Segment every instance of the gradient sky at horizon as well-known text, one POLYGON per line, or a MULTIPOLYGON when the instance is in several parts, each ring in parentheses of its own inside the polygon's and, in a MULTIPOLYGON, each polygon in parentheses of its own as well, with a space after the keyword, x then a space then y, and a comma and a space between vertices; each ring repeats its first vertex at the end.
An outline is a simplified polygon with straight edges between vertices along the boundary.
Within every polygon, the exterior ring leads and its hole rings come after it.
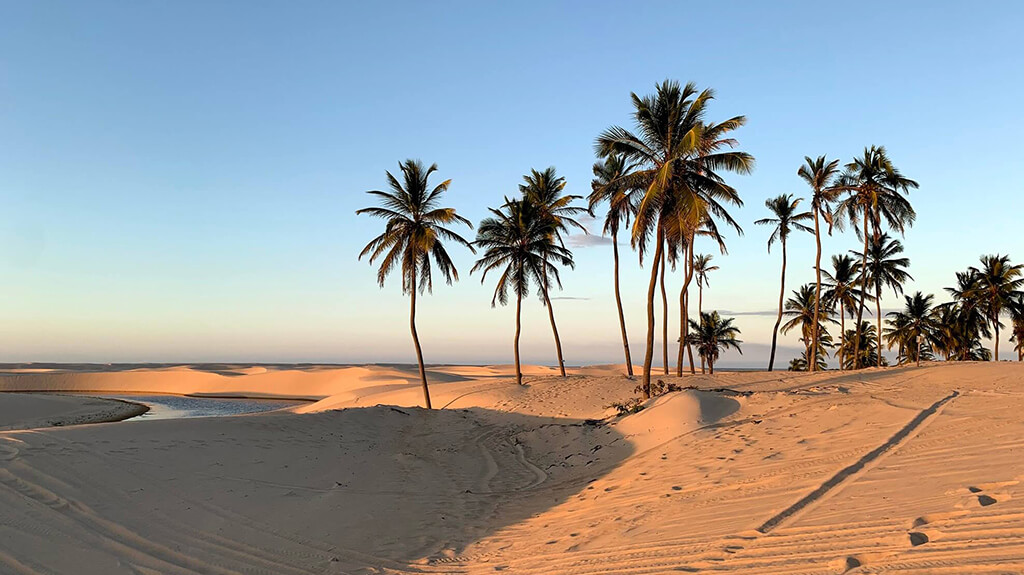
MULTIPOLYGON (((804 2, 693 4, 670 2, 417 3, 263 2, 2 2, 0 6, 0 286, 0 361, 264 361, 377 362, 414 360, 407 329, 407 304, 396 281, 379 290, 371 266, 355 259, 381 223, 353 214, 405 157, 439 163, 438 178, 454 179, 446 202, 476 223, 532 169, 555 165, 573 194, 588 194, 595 136, 611 124, 630 126, 630 92, 645 94, 666 77, 716 89, 712 120, 744 113, 750 122, 736 136, 758 162, 753 176, 729 177, 747 204, 734 212, 746 235, 728 237, 729 255, 717 255, 704 307, 736 312, 746 355, 726 355, 725 364, 764 365, 778 292, 779 254, 764 248, 770 230, 751 224, 765 215, 764 199, 778 194, 807 192, 795 173, 806 155, 849 159, 869 144, 885 145, 902 171, 922 184, 911 196, 919 218, 904 240, 915 280, 906 289, 937 293, 983 253, 1002 252, 1024 261, 1020 221, 1024 78, 1018 37, 1024 6, 1016 2, 865 2, 854 5, 804 2)), ((490 308, 492 284, 470 275, 471 254, 452 247, 462 281, 421 300, 419 326, 427 362, 510 363, 513 308, 490 308)), ((568 364, 621 362, 621 349, 611 289, 611 247, 593 239, 575 240, 577 261, 555 306, 568 364)), ((635 358, 643 359, 645 273, 626 250, 622 285, 635 358)), ((554 362, 546 313, 534 297, 524 309, 524 360, 537 363, 554 362)), ((813 279, 813 237, 792 239, 788 290, 813 279)), ((824 239, 826 257, 858 247, 852 232, 824 239)), ((801 345, 793 333, 782 338, 784 367, 801 345)), ((677 272, 669 281, 674 303, 682 280, 677 272)), ((889 294, 882 307, 897 308, 902 300, 889 294)), ((670 330, 677 333, 678 311, 672 306, 670 330)))

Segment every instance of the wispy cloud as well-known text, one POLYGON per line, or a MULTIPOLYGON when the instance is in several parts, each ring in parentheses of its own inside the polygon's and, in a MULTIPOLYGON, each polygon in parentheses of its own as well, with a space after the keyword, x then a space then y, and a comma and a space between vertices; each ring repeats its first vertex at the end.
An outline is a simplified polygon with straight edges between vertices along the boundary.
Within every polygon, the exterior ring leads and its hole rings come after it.
POLYGON ((551 300, 561 300, 582 301, 588 301, 592 298, 586 297, 562 296, 550 297, 551 300))
POLYGON ((745 311, 721 310, 717 310, 720 315, 727 316, 775 316, 778 310, 745 311))
POLYGON ((574 234, 567 237, 567 242, 570 247, 577 248, 583 248, 608 245, 612 244, 611 238, 591 233, 592 234, 574 234))

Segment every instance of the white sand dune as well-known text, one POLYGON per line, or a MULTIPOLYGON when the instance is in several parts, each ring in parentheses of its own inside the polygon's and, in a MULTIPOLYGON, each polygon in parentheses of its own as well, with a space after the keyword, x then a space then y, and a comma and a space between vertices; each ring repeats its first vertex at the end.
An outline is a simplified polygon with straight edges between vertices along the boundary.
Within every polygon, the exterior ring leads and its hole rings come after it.
POLYGON ((292 413, 0 431, 0 573, 506 573, 527 574, 759 573, 1024 573, 1024 365, 1003 363, 948 365, 814 374, 748 372, 661 379, 714 391, 685 390, 657 398, 637 414, 602 422, 609 403, 630 397, 635 383, 620 377, 621 365, 579 370, 567 380, 540 369, 520 388, 500 368, 432 367, 434 403, 450 407, 430 412, 413 407, 420 399, 415 370, 390 366, 323 368, 176 367, 156 370, 12 372, 0 377, 0 388, 269 394, 320 399, 292 413))

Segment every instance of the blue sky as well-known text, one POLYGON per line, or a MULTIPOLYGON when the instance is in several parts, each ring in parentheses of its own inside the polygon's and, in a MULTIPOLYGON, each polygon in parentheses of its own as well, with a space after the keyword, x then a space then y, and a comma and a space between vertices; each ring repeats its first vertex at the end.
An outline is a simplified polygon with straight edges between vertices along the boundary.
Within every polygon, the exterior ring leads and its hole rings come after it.
MULTIPOLYGON (((629 125, 629 92, 647 93, 665 77, 716 89, 711 118, 745 114, 750 122, 736 136, 758 162, 754 175, 730 178, 747 204, 734 213, 746 235, 732 238, 705 295, 706 307, 743 312, 771 311, 778 296, 778 253, 766 254, 768 230, 751 224, 765 214, 765 197, 806 191, 794 173, 807 154, 848 159, 870 144, 885 145, 902 171, 922 184, 912 197, 920 218, 905 240, 915 282, 907 288, 936 293, 982 253, 1003 252, 1024 260, 1019 228, 1024 85, 1017 29, 1024 16, 1022 4, 753 2, 718 4, 588 2, 498 3, 2 2, 0 6, 0 286, 0 361, 411 361, 406 310, 397 282, 378 290, 371 267, 355 257, 381 225, 353 213, 369 201, 362 191, 384 187, 384 172, 408 157, 439 163, 439 177, 454 179, 447 201, 475 223, 531 169, 555 165, 573 193, 588 194, 595 136, 611 124, 629 125)), ((472 255, 452 249, 463 279, 453 287, 441 286, 421 304, 420 327, 428 362, 510 362, 512 308, 490 309, 490 286, 469 275, 472 255)), ((603 245, 577 249, 577 270, 565 275, 565 298, 554 303, 569 364, 620 361, 611 287, 610 247, 603 245)), ((645 273, 630 259, 623 268, 623 286, 635 356, 643 336, 645 273)), ((546 312, 532 299, 525 312, 524 355, 527 362, 553 362, 546 312)), ((726 361, 762 363, 774 317, 738 315, 747 354, 726 361)), ((792 240, 790 287, 812 279, 813 240, 807 235, 792 240)), ((850 233, 825 240, 826 256, 856 247, 850 233)), ((794 336, 784 338, 783 364, 800 344, 794 336)))

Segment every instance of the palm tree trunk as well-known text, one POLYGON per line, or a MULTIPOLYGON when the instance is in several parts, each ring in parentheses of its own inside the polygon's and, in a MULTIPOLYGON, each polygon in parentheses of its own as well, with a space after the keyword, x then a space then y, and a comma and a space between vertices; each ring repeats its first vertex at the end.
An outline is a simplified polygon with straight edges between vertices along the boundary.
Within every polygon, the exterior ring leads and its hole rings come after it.
POLYGON ((882 367, 882 339, 881 320, 880 305, 881 287, 879 283, 876 287, 876 329, 878 357, 877 362, 877 367, 882 367))
MULTIPOLYGON (((699 293, 698 302, 698 317, 702 319, 702 297, 703 285, 698 278, 698 289, 699 293)), ((705 364, 705 357, 702 355, 700 355, 700 359, 701 369, 702 375, 706 373, 705 364)))
POLYGON ((860 271, 860 286, 861 290, 859 300, 857 317, 857 321, 855 327, 854 360, 853 367, 856 369, 860 368, 859 346, 861 338, 861 331, 866 291, 866 286, 867 276, 866 271, 868 248, 868 208, 865 206, 864 215, 864 231, 863 229, 864 242, 862 258, 862 265, 860 271))
POLYGON ((839 304, 841 315, 841 332, 839 352, 839 370, 842 371, 845 369, 844 364, 844 356, 845 358, 844 349, 846 332, 845 331, 845 306, 843 302, 839 302, 839 304))
POLYGON ((668 307, 665 283, 666 254, 664 250, 662 254, 660 274, 660 287, 662 303, 663 319, 663 372, 665 376, 669 375, 668 342, 668 307))
POLYGON ((916 367, 920 367, 921 358, 922 342, 922 338, 923 340, 922 334, 919 333, 917 339, 917 348, 916 367))
POLYGON ((517 385, 522 385, 522 375, 520 361, 519 345, 521 329, 521 308, 522 294, 517 292, 516 317, 514 343, 514 359, 517 385))
POLYGON ((819 324, 821 289, 821 270, 820 266, 822 249, 821 245, 819 223, 819 208, 814 208, 816 251, 815 267, 816 277, 816 291, 814 307, 813 324, 813 333, 808 371, 813 372, 817 370, 816 364, 819 336, 819 324))
MULTIPOLYGON (((695 234, 691 232, 688 239, 687 257, 686 278, 684 289, 685 296, 684 301, 685 310, 684 317, 688 326, 688 312, 689 294, 688 289, 693 276, 694 258, 694 246, 695 234)), ((687 339, 686 346, 690 373, 695 375, 695 366, 692 345, 687 339)), ((686 333, 688 336, 688 327, 686 327, 686 333)))
POLYGON ((785 284, 786 262, 787 256, 785 239, 781 239, 782 249, 782 261, 780 287, 779 301, 777 319, 773 331, 772 343, 768 371, 773 371, 776 352, 778 331, 781 323, 783 312, 783 305, 785 289, 785 284))
POLYGON ((425 406, 428 410, 432 408, 423 358, 415 322, 416 310, 416 289, 415 272, 413 272, 411 284, 412 286, 411 292, 410 319, 410 329, 417 357, 420 377, 424 396, 425 406))
POLYGON ((661 223, 659 222, 656 233, 655 244, 655 253, 652 259, 652 267, 647 296, 647 318, 648 322, 646 343, 641 385, 643 399, 650 399, 651 369, 653 361, 655 325, 655 294, 661 257, 663 237, 661 223))
POLYGON ((685 328, 686 322, 686 288, 684 281, 684 286, 680 290, 679 296, 680 314, 680 331, 676 367, 676 373, 677 377, 681 377, 683 372, 684 355, 686 347, 686 332, 685 328))
POLYGON ((709 372, 710 376, 714 374, 714 361, 712 358, 708 358, 709 372))
POLYGON ((619 255, 617 245, 617 233, 612 231, 614 266, 614 290, 624 350, 627 374, 630 378, 634 376, 629 346, 620 293, 619 278, 619 255))
POLYGON ((680 292, 680 332, 677 362, 677 376, 682 376, 683 371, 684 349, 688 355, 691 375, 695 373, 694 363, 691 344, 688 340, 688 288, 691 283, 693 274, 692 257, 692 237, 690 237, 685 248, 684 267, 684 283, 680 292))
POLYGON ((999 314, 997 310, 993 317, 994 332, 995 334, 994 348, 993 361, 998 363, 999 353, 999 314))
POLYGON ((550 298, 548 292, 548 284, 546 272, 546 260, 542 266, 542 270, 544 277, 542 278, 543 286, 542 290, 545 304, 547 308, 550 322, 552 329, 554 341, 556 349, 556 354, 561 376, 566 377, 561 345, 550 298))

